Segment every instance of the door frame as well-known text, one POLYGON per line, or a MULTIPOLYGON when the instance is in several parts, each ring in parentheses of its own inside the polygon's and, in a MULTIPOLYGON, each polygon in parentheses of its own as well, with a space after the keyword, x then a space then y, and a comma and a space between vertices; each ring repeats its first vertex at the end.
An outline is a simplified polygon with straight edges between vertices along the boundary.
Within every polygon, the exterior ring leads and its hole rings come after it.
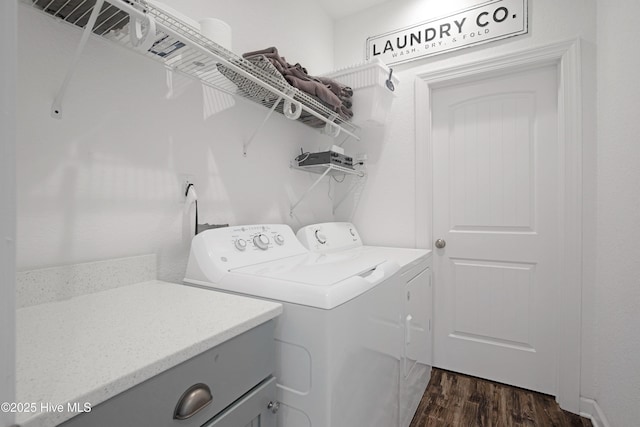
POLYGON ((415 87, 416 187, 416 246, 422 248, 432 248, 432 130, 431 111, 432 91, 437 88, 483 77, 488 77, 525 70, 533 66, 556 65, 558 70, 558 142, 560 146, 560 198, 559 213, 561 220, 559 230, 560 273, 558 310, 557 389, 556 399, 562 408, 574 413, 579 413, 580 393, 581 345, 582 252, 582 119, 580 38, 471 62, 451 67, 444 67, 416 74, 415 87))

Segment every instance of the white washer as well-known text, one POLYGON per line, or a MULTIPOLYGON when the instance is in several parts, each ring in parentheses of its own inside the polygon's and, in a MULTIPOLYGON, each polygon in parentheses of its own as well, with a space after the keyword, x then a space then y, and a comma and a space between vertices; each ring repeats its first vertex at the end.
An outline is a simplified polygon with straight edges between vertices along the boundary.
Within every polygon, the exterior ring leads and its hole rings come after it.
POLYGON ((371 254, 376 254, 388 260, 396 261, 401 267, 396 275, 402 279, 397 290, 404 302, 401 312, 404 334, 404 343, 402 347, 402 356, 399 398, 400 416, 400 427, 409 426, 430 379, 432 359, 432 321, 431 251, 419 249, 364 246, 357 230, 353 224, 346 222, 333 222, 310 225, 302 228, 296 234, 301 243, 311 251, 316 253, 348 256, 352 253, 366 251, 371 254))
POLYGON ((399 264, 386 260, 381 253, 364 248, 348 253, 324 254, 311 253, 301 245, 287 225, 257 225, 209 230, 194 236, 184 282, 188 284, 278 301, 284 305, 284 312, 276 321, 278 399, 281 403, 278 418, 278 427, 347 427, 362 426, 389 427, 398 426, 400 413, 398 405, 403 330, 399 312, 403 302, 396 289, 400 286, 399 264))

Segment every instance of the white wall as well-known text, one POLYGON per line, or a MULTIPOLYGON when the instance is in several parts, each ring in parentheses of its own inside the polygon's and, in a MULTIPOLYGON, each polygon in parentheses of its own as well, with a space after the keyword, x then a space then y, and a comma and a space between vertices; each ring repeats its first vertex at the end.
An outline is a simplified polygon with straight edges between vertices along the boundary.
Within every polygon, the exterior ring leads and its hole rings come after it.
MULTIPOLYGON (((12 0, 0 2, 0 55, 3 59, 3 65, 0 69, 0 210, 0 402, 10 402, 15 401, 15 236, 15 90, 16 72, 15 68, 16 56, 16 2, 12 0)), ((14 420, 13 414, 0 412, 0 426, 10 426, 14 420)))
MULTIPOLYGON (((295 217, 289 217, 289 206, 316 177, 289 168, 289 162, 302 148, 315 150, 331 143, 330 139, 299 123, 291 122, 276 113, 250 147, 247 158, 242 157, 242 143, 262 121, 267 109, 239 102, 232 108, 204 120, 202 87, 179 76, 174 79, 175 97, 167 100, 166 72, 159 64, 100 39, 91 39, 67 92, 62 121, 50 118, 49 109, 81 32, 23 5, 19 9, 18 150, 17 154, 18 222, 17 266, 19 270, 150 253, 159 254, 159 278, 180 282, 185 270, 191 231, 180 200, 180 174, 193 175, 199 197, 200 221, 214 223, 287 223, 293 226, 332 219, 327 183, 320 184, 298 208, 295 217)), ((187 14, 221 17, 233 25, 236 52, 277 45, 289 60, 328 69, 332 68, 332 23, 320 10, 302 8, 310 2, 286 0, 271 4, 269 16, 287 16, 286 22, 265 19, 266 6, 253 7, 247 2, 212 2, 193 0, 173 3, 187 14)))
POLYGON ((597 400, 612 426, 627 426, 638 425, 640 418, 640 336, 638 330, 640 319, 640 225, 638 213, 640 209, 640 145, 638 139, 640 124, 638 120, 640 93, 637 74, 640 64, 637 42, 640 38, 637 19, 640 14, 640 3, 603 0, 598 2, 598 220, 596 311, 596 348, 597 400))
MULTIPOLYGON (((578 0, 558 2, 551 0, 537 0, 530 3, 529 34, 509 39, 395 66, 395 72, 401 80, 391 115, 390 123, 384 131, 384 137, 373 132, 368 144, 379 156, 377 163, 370 162, 371 175, 364 195, 354 217, 363 234, 372 236, 372 243, 400 245, 410 245, 414 243, 415 220, 413 216, 414 181, 414 165, 413 158, 415 143, 414 136, 413 95, 415 74, 445 65, 454 65, 492 55, 504 54, 536 46, 583 37, 583 48, 588 52, 593 51, 595 39, 595 2, 578 0), (396 218, 400 228, 390 227, 380 227, 386 217, 396 218), (375 197, 380 188, 386 190, 385 197, 375 197), (402 168, 402 174, 397 174, 398 168, 402 168)), ((355 61, 364 61, 365 41, 369 37, 419 22, 428 20, 480 3, 484 0, 458 0, 447 2, 432 0, 400 0, 385 3, 355 15, 340 20, 335 23, 335 56, 336 68, 347 66, 355 61)))
MULTIPOLYGON (((596 152, 595 133, 596 129, 595 90, 595 1, 572 0, 568 1, 537 0, 529 2, 529 34, 412 62, 393 67, 401 81, 389 124, 381 135, 372 130, 367 146, 358 148, 374 154, 368 167, 369 173, 367 185, 355 204, 347 204, 338 211, 338 219, 352 219, 367 243, 394 246, 414 246, 416 241, 417 221, 430 223, 430 218, 415 218, 415 165, 414 158, 416 146, 414 122, 414 81, 416 75, 436 68, 455 65, 554 43, 581 38, 582 53, 583 113, 584 204, 583 231, 584 258, 582 379, 581 394, 591 397, 595 396, 594 349, 593 327, 595 307, 595 214, 596 192, 595 174, 596 152)), ((433 0, 399 0, 385 3, 335 22, 335 59, 337 68, 346 66, 358 59, 364 62, 365 42, 367 38, 412 24, 433 19, 485 1, 483 0, 459 0, 444 2, 433 0)))
POLYGON ((233 51, 239 54, 271 46, 277 47, 280 53, 292 64, 301 63, 313 75, 322 74, 333 69, 333 19, 313 0, 281 0, 273 1, 237 0, 160 0, 165 4, 196 20, 208 17, 220 18, 232 27, 233 51))

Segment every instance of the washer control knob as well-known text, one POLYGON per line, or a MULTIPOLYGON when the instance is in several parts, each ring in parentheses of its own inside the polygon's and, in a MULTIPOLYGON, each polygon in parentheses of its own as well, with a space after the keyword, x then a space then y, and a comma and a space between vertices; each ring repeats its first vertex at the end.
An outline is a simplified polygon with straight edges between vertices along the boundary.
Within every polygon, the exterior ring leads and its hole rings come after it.
POLYGON ((255 246, 262 250, 267 250, 270 242, 268 237, 266 235, 262 234, 258 234, 253 238, 253 242, 255 246))
POLYGON ((235 240, 234 244, 237 250, 243 251, 245 250, 247 246, 247 242, 243 239, 238 239, 236 240, 235 240))
POLYGON ((284 238, 281 234, 277 234, 274 238, 275 242, 279 245, 283 245, 285 243, 285 239, 284 238))
POLYGON ((325 244, 327 240, 326 236, 319 230, 316 230, 315 233, 316 240, 321 244, 325 244))

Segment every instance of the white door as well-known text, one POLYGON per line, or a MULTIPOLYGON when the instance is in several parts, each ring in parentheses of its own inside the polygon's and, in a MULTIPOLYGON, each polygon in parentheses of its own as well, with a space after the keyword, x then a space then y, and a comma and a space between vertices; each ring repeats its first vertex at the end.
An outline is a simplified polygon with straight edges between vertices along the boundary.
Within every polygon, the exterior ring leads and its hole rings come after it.
POLYGON ((562 160, 558 143, 557 66, 547 66, 490 78, 484 78, 435 89, 432 100, 433 170, 433 237, 444 240, 445 246, 439 249, 434 246, 434 366, 551 394, 556 394, 557 361, 557 256, 559 248, 559 166, 562 160))

